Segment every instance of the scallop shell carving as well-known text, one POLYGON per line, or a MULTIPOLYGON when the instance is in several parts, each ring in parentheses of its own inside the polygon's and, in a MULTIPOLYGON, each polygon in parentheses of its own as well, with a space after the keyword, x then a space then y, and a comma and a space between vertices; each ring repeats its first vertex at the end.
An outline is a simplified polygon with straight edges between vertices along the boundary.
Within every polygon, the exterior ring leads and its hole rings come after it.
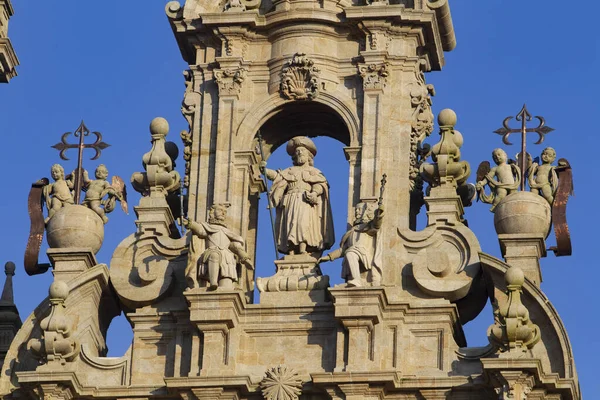
POLYGON ((260 385, 264 399, 269 400, 297 400, 301 393, 302 381, 299 377, 297 372, 293 369, 280 365, 278 366, 267 369, 265 378, 261 381, 260 385))
POLYGON ((314 66, 314 61, 307 57, 305 53, 296 53, 283 69, 282 74, 280 91, 284 98, 292 100, 313 100, 319 93, 319 83, 320 79, 319 75, 320 69, 314 66))

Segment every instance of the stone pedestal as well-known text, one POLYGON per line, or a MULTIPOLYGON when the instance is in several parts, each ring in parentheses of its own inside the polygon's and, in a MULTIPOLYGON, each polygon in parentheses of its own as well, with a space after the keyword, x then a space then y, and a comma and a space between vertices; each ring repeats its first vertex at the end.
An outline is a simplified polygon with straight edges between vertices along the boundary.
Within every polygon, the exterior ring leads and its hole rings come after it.
POLYGON ((257 285, 261 297, 260 304, 271 305, 317 304, 321 304, 327 301, 327 295, 326 290, 329 285, 329 276, 323 275, 316 259, 308 255, 286 255, 283 259, 275 261, 276 271, 276 275, 266 278, 257 278, 257 285))
POLYGON ((382 306, 385 296, 383 288, 331 288, 330 292, 334 300, 335 318, 341 322, 347 334, 347 339, 342 342, 347 347, 342 353, 338 352, 338 359, 336 365, 336 372, 349 371, 362 371, 369 370, 374 360, 374 346, 373 327, 382 321, 382 306), (348 355, 344 361, 344 354, 348 355))
POLYGON ((431 190, 430 195, 424 199, 427 206, 428 225, 432 225, 438 221, 449 223, 454 223, 461 222, 463 218, 464 210, 460 196, 457 195, 456 191, 456 187, 449 185, 430 188, 431 190))
POLYGON ((499 234, 498 237, 503 257, 509 265, 522 269, 526 277, 538 286, 542 283, 542 277, 539 259, 547 255, 544 235, 528 234, 499 234))
MULTIPOLYGON (((204 288, 186 291, 184 294, 189 304, 190 314, 190 321, 197 327, 203 338, 203 345, 201 354, 202 360, 197 360, 200 356, 199 341, 192 341, 192 365, 201 365, 199 376, 207 376, 222 375, 224 370, 232 368, 230 360, 230 349, 235 348, 232 342, 240 340, 232 331, 238 326, 245 299, 242 291, 208 291, 204 288)), ((193 369, 189 375, 195 375, 193 369)))
POLYGON ((47 254, 53 267, 53 272, 55 280, 68 282, 85 271, 88 270, 97 265, 97 261, 92 250, 88 248, 52 248, 47 250, 47 254))
POLYGON ((178 238, 180 235, 171 210, 164 196, 157 196, 153 197, 149 196, 140 198, 139 206, 133 207, 138 218, 135 222, 138 228, 138 232, 142 234, 147 232, 160 234, 167 233, 172 237, 178 238))

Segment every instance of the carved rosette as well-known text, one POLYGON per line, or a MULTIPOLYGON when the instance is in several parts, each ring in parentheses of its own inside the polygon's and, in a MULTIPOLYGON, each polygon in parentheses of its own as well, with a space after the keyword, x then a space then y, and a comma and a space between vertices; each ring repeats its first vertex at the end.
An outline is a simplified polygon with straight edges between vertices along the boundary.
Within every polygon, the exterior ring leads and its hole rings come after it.
POLYGON ((220 95, 238 96, 241 92, 242 84, 246 78, 247 70, 244 68, 239 68, 234 70, 232 69, 216 70, 214 73, 214 78, 218 85, 220 95))
POLYGON ((265 378, 261 381, 260 386, 264 399, 269 400, 297 400, 301 393, 302 381, 297 373, 294 369, 281 365, 267 369, 265 378))
POLYGON ((389 63, 383 63, 381 64, 371 64, 367 65, 359 66, 359 73, 362 78, 363 82, 363 86, 364 90, 382 90, 386 87, 387 83, 387 78, 389 75, 389 63))
POLYGON ((410 170, 409 174, 410 182, 410 189, 422 190, 422 183, 419 170, 421 165, 428 155, 430 148, 428 145, 422 146, 423 141, 433 132, 434 124, 434 116, 431 110, 432 101, 430 97, 435 95, 434 85, 426 84, 424 75, 419 66, 415 72, 416 80, 408 85, 412 109, 413 107, 411 126, 410 170))
POLYGON ((314 61, 307 57, 305 53, 296 53, 287 63, 282 72, 280 92, 283 97, 290 100, 311 100, 317 97, 319 93, 320 76, 319 75, 320 71, 318 67, 314 66, 314 61))

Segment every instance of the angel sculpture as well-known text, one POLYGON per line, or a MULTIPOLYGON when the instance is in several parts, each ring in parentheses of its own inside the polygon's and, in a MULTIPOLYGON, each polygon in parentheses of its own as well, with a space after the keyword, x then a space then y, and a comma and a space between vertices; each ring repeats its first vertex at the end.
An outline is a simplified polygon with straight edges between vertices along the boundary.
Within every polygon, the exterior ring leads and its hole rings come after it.
POLYGON ((88 172, 84 169, 83 176, 83 189, 86 193, 85 199, 83 200, 82 204, 97 213, 102 219, 105 225, 108 221, 106 214, 114 210, 117 200, 119 200, 123 211, 128 215, 127 196, 125 182, 119 176, 113 176, 111 184, 107 181, 108 171, 104 164, 100 164, 95 171, 95 180, 89 179, 88 172))
POLYGON ((542 151, 541 158, 542 163, 536 162, 533 163, 529 170, 528 181, 531 191, 539 194, 547 200, 550 205, 553 205, 555 195, 558 187, 558 175, 556 171, 557 167, 552 165, 556 158, 556 151, 551 147, 547 147, 542 151))
POLYGON ((498 147, 492 153, 492 157, 497 166, 490 169, 490 164, 487 160, 480 164, 477 171, 477 181, 476 188, 478 195, 478 199, 485 203, 492 204, 490 211, 493 211, 500 201, 508 195, 517 191, 521 180, 521 172, 517 165, 511 159, 509 162, 506 152, 498 147), (485 186, 490 186, 491 192, 488 196, 485 192, 485 186))
POLYGON ((66 180, 65 176, 64 169, 60 164, 54 164, 51 168, 51 175, 55 182, 49 185, 47 178, 42 190, 48 211, 48 216, 45 220, 46 223, 62 206, 75 204, 71 191, 73 188, 72 174, 66 180))

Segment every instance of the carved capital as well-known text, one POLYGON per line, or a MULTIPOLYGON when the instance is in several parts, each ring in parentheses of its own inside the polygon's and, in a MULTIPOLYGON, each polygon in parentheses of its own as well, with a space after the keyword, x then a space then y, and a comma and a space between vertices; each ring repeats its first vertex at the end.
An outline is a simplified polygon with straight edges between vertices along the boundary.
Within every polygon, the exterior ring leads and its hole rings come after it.
POLYGON ((364 90, 382 90, 386 87, 389 74, 389 63, 373 64, 375 63, 367 65, 360 65, 358 68, 359 73, 362 78, 363 82, 363 86, 364 90))
POLYGON ((241 91, 242 85, 246 77, 247 71, 245 68, 240 68, 236 69, 230 69, 214 70, 214 79, 218 85, 219 91, 220 96, 239 96, 241 91))
POLYGON ((494 389, 500 400, 527 400, 529 394, 532 390, 535 384, 534 376, 526 372, 520 371, 496 371, 491 374, 492 381, 496 384, 494 389))
POLYGON ((320 77, 320 69, 314 65, 314 61, 307 57, 305 53, 296 53, 286 64, 282 71, 280 90, 282 97, 292 100, 311 100, 317 97, 319 93, 320 77))

